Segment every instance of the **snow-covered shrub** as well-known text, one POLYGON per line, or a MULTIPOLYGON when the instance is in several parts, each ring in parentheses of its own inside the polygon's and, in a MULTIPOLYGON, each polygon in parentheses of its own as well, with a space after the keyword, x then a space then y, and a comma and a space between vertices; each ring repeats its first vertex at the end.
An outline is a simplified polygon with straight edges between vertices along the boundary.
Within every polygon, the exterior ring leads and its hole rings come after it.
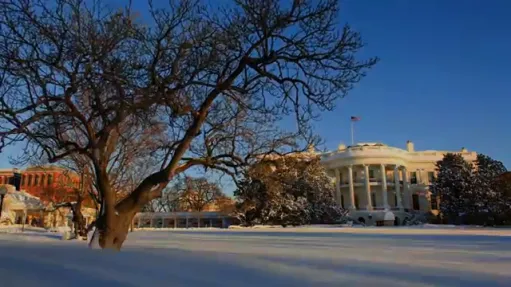
POLYGON ((320 164, 318 159, 304 160, 293 158, 283 158, 276 162, 271 162, 273 169, 265 165, 254 168, 245 181, 240 184, 240 188, 234 193, 237 199, 237 214, 243 225, 266 224, 277 224, 285 226, 292 226, 308 224, 327 224, 339 222, 343 215, 343 209, 337 205, 333 196, 334 190, 331 180, 327 175, 324 169, 320 164))

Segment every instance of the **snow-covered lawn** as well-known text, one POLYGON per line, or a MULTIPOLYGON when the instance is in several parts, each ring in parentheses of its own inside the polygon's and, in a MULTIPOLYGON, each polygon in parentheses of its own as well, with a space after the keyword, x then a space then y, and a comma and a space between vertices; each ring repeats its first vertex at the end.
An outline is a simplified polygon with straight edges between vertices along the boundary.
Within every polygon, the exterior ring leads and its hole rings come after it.
POLYGON ((37 229, 29 229, 22 234, 12 229, 0 229, 0 286, 36 286, 40 287, 73 286, 190 286, 370 286, 457 286, 511 286, 511 229, 440 228, 433 226, 424 226, 419 228, 265 228, 218 230, 212 229, 145 231, 136 231, 130 234, 122 253, 112 253, 86 249, 84 242, 59 240, 59 233, 47 233, 37 229))

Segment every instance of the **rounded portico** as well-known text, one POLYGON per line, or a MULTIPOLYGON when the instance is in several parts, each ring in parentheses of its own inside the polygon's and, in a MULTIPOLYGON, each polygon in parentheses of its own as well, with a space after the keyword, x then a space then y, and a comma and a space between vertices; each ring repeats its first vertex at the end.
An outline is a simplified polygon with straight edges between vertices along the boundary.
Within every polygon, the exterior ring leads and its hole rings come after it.
MULTIPOLYGON (((402 224, 405 220, 410 220, 414 212, 424 213, 429 212, 438 213, 439 199, 431 194, 428 187, 433 181, 436 171, 436 162, 442 159, 448 151, 415 151, 413 143, 408 141, 405 149, 391 147, 381 143, 360 143, 350 146, 340 145, 336 151, 321 154, 321 162, 331 177, 335 179, 335 198, 340 205, 349 210, 352 217, 369 224, 389 224, 391 212, 395 217, 395 224, 402 224)), ((472 162, 476 159, 476 154, 463 148, 458 152, 450 152, 461 154, 467 161, 472 162)))
POLYGON ((403 200, 409 197, 409 186, 407 178, 407 164, 406 151, 384 145, 380 143, 361 143, 356 145, 348 147, 341 145, 336 152, 324 154, 322 158, 322 163, 328 171, 336 180, 336 192, 335 196, 338 202, 344 207, 352 211, 357 210, 364 210, 368 211, 377 210, 402 210, 407 207, 408 200, 403 200))

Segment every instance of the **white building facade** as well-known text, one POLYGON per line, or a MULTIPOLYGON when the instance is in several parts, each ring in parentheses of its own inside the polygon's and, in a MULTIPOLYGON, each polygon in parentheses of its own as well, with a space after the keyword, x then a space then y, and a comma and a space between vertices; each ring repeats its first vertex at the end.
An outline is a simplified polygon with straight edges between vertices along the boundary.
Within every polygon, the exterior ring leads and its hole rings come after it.
POLYGON ((401 225, 412 219, 416 214, 438 214, 439 199, 432 195, 430 191, 430 186, 436 174, 436 162, 442 159, 446 153, 460 153, 468 162, 474 162, 477 156, 477 152, 470 152, 463 148, 459 151, 439 151, 433 150, 415 151, 413 142, 408 141, 405 150, 379 143, 361 143, 351 146, 340 145, 336 151, 321 154, 321 161, 327 171, 335 180, 335 197, 339 205, 350 211, 349 215, 353 218, 370 225, 401 225))

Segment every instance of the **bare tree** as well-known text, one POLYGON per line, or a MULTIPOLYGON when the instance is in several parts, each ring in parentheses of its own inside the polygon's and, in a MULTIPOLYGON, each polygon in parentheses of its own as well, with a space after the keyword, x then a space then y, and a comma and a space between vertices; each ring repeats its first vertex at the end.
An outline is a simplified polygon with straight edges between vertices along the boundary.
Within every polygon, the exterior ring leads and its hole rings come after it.
POLYGON ((77 154, 90 160, 101 208, 95 237, 102 248, 120 249, 125 240, 133 215, 154 198, 160 197, 165 186, 177 175, 197 166, 219 170, 236 178, 238 173, 255 159, 266 154, 281 154, 301 150, 318 139, 311 130, 311 123, 321 111, 333 109, 337 99, 344 97, 378 59, 358 60, 357 53, 363 46, 360 35, 348 26, 339 24, 339 0, 233 0, 225 5, 207 6, 200 0, 171 0, 165 9, 156 9, 149 2, 149 19, 141 20, 129 7, 115 9, 98 1, 66 0, 4 0, 0 4, 0 147, 17 142, 24 142, 26 157, 43 157, 53 163, 77 154), (157 164, 154 171, 142 179, 119 200, 111 175, 125 176, 123 172, 115 173, 114 159, 119 146, 127 147, 145 138, 144 130, 157 129, 158 139, 148 155, 157 164), (296 129, 281 129, 282 120, 296 120, 296 129))
POLYGON ((186 177, 182 183, 177 185, 178 190, 180 190, 179 195, 180 201, 182 205, 182 209, 189 211, 195 211, 200 212, 205 210, 209 206, 215 204, 215 202, 225 196, 217 184, 210 182, 205 178, 198 178, 186 177))
POLYGON ((204 211, 209 207, 217 209, 218 208, 224 208, 228 209, 227 204, 228 197, 222 192, 218 184, 209 181, 204 177, 193 178, 195 177, 184 176, 174 179, 172 184, 163 190, 162 196, 148 203, 143 209, 144 212, 168 212, 191 211, 199 212, 204 211))

